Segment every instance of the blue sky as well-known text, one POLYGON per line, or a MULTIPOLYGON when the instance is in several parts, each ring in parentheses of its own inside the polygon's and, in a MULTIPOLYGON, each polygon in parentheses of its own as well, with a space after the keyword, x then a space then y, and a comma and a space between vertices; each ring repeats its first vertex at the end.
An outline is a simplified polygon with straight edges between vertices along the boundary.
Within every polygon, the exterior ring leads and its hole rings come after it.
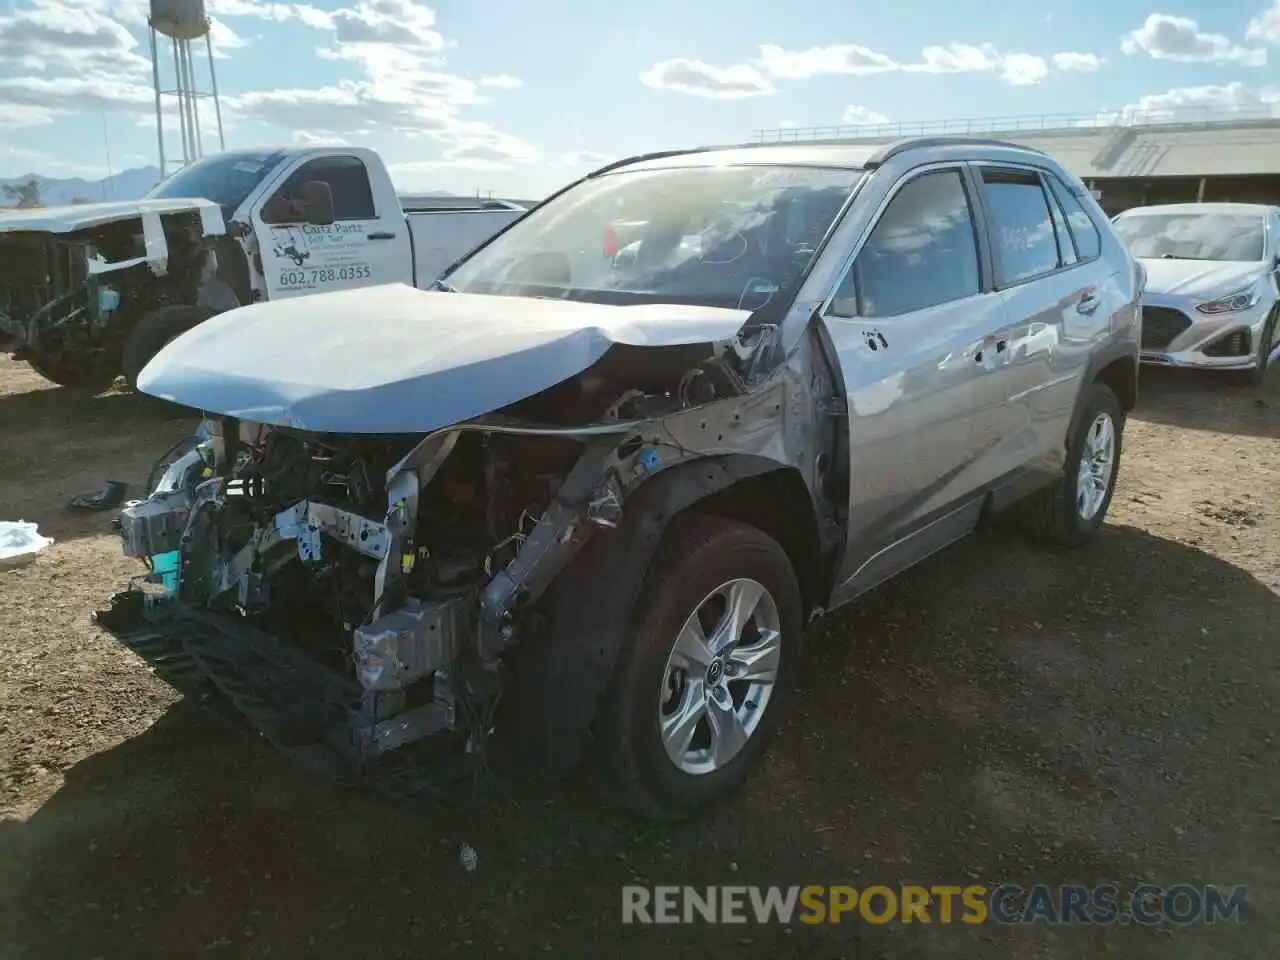
MULTIPOLYGON (((207 0, 228 147, 344 140, 380 149, 401 188, 541 196, 603 159, 668 147, 749 139, 761 128, 1062 114, 1081 119, 1157 111, 1236 108, 1280 114, 1280 0, 1229 0, 1213 5, 1174 0, 1120 0, 993 9, 977 0, 789 0, 706 0, 605 4, 583 0, 436 0, 315 0, 309 3, 207 0)), ((101 176, 108 170, 157 162, 145 0, 0 0, 0 175, 101 176)), ((208 87, 207 63, 199 59, 196 80, 208 87)), ((165 40, 162 81, 172 84, 165 40)))

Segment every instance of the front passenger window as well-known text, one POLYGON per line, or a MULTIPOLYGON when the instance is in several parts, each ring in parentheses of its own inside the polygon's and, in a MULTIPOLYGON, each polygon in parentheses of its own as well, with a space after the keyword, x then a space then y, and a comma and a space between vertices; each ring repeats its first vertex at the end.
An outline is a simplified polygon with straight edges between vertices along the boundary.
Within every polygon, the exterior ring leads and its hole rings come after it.
POLYGON ((923 174, 909 181, 889 203, 839 287, 828 313, 837 317, 881 318, 905 314, 978 294, 980 290, 978 255, 970 206, 960 172, 949 170, 923 174))

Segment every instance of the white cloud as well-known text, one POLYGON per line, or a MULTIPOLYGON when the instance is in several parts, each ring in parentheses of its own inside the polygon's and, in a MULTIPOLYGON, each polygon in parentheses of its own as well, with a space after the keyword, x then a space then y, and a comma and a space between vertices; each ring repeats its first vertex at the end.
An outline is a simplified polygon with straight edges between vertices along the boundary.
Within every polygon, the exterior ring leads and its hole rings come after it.
POLYGON ((896 71, 900 67, 892 58, 859 45, 845 44, 812 47, 802 51, 788 51, 775 45, 761 45, 759 58, 756 62, 764 72, 778 79, 807 79, 821 75, 866 75, 896 71))
POLYGON ((844 110, 841 121, 842 125, 853 126, 878 126, 887 124, 891 121, 887 116, 860 105, 849 105, 844 110))
POLYGON ((1247 26, 1246 35, 1247 40, 1266 43, 1273 45, 1280 46, 1280 0, 1276 0, 1270 8, 1253 18, 1247 26))
POLYGON ((1122 52, 1130 55, 1145 54, 1152 58, 1176 62, 1233 63, 1245 66, 1263 66, 1266 61, 1266 50, 1258 48, 1247 48, 1234 43, 1224 35, 1201 31, 1197 21, 1188 18, 1155 13, 1148 16, 1142 25, 1124 36, 1121 43, 1122 52))
POLYGON ((1251 89, 1239 81, 1222 85, 1176 88, 1160 94, 1147 95, 1117 111, 1103 112, 1098 119, 1105 123, 1147 123, 1160 121, 1201 120, 1214 114, 1229 114, 1235 112, 1248 116, 1263 116, 1280 117, 1280 88, 1251 89))
POLYGON ((350 146, 349 142, 335 135, 324 135, 302 130, 297 130, 293 132, 292 141, 304 146, 350 146))
POLYGON ((718 67, 696 60, 676 57, 656 63, 641 75, 641 82, 647 86, 711 99, 734 100, 770 95, 776 91, 771 81, 752 66, 744 64, 727 67, 718 67))
POLYGON ((97 9, 57 0, 34 0, 27 6, 0 18, 0 64, 42 72, 70 70, 80 73, 102 73, 116 76, 129 73, 141 73, 150 69, 149 60, 136 52, 137 42, 129 30, 97 9))
POLYGON ((445 40, 438 30, 434 11, 415 0, 363 0, 353 8, 332 11, 331 18, 337 42, 344 44, 385 44, 434 52, 444 50, 445 40))
POLYGON ((924 47, 917 62, 899 62, 888 55, 857 44, 836 44, 791 51, 774 44, 761 45, 759 57, 744 63, 723 67, 683 58, 668 59, 655 64, 640 77, 647 86, 711 98, 734 99, 768 95, 775 91, 773 80, 798 81, 823 76, 865 76, 898 72, 930 74, 993 73, 1009 86, 1037 85, 1051 74, 1050 62, 1059 71, 1093 72, 1105 61, 1090 53, 1064 52, 1047 57, 1023 52, 1003 52, 990 44, 977 45, 952 43, 924 47))
MULTIPOLYGON (((276 127, 276 131, 255 136, 278 140, 281 131, 296 132, 300 142, 338 142, 376 135, 433 141, 439 146, 422 162, 503 170, 536 158, 537 151, 523 140, 470 115, 470 110, 519 85, 519 79, 503 73, 485 74, 477 81, 447 71, 442 56, 451 45, 440 32, 435 11, 418 0, 355 0, 338 9, 322 10, 313 5, 243 0, 208 0, 213 49, 220 60, 234 55, 250 42, 233 21, 289 22, 329 34, 316 56, 350 63, 359 70, 358 77, 312 88, 262 90, 222 97, 226 125, 276 127)), ((0 128, 31 127, 85 111, 107 110, 132 113, 140 125, 155 123, 150 61, 139 52, 149 5, 148 0, 19 0, 20 9, 0 17, 0 64, 29 74, 0 79, 0 128)), ((255 132, 247 128, 242 137, 252 141, 255 132)))
POLYGON ((210 18, 210 31, 209 35, 214 57, 220 59, 224 59, 230 56, 229 52, 248 46, 249 41, 238 34, 221 20, 214 18, 210 18))
POLYGON ((520 78, 505 74, 497 74, 480 76, 479 83, 482 86, 501 89, 515 89, 522 86, 523 82, 520 78))
POLYGON ((1027 86, 1039 83, 1049 75, 1049 68, 1044 57, 1028 54, 1012 54, 1000 58, 1001 79, 1010 86, 1027 86))
POLYGON ((1069 72, 1090 73, 1097 72, 1105 62, 1103 58, 1091 53, 1069 52, 1060 52, 1053 55, 1051 59, 1054 67, 1060 71, 1069 72))

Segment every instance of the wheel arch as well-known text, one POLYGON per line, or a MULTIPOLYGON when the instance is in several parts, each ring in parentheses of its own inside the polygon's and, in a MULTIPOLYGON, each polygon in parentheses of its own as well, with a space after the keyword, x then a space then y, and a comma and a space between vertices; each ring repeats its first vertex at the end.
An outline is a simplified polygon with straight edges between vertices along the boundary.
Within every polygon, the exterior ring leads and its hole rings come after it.
POLYGON ((734 454, 687 461, 656 473, 627 498, 619 527, 594 535, 538 602, 512 655, 514 715, 509 715, 530 775, 560 777, 575 766, 588 742, 599 700, 608 686, 631 624, 631 617, 651 561, 673 519, 686 513, 704 513, 752 523, 777 540, 791 559, 804 590, 820 593, 817 517, 800 472, 763 456, 734 454), (803 500, 808 516, 798 510, 803 500))
POLYGON ((1104 384, 1115 393, 1126 416, 1136 407, 1138 396, 1139 357, 1128 340, 1099 352, 1090 360, 1077 395, 1066 440, 1068 444, 1080 428, 1091 387, 1096 383, 1104 384))

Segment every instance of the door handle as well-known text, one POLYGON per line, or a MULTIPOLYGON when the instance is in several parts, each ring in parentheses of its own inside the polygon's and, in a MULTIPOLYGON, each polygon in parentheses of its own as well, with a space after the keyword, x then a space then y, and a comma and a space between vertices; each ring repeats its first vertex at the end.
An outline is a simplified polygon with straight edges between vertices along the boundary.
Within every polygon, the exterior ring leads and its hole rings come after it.
POLYGON ((394 239, 397 234, 390 232, 379 232, 375 233, 367 234, 367 240, 371 241, 388 240, 394 239))
POLYGON ((974 355, 975 362, 982 364, 992 364, 999 361, 1008 351, 1008 335, 1004 333, 987 336, 982 342, 974 355))
POLYGON ((1095 293, 1089 292, 1082 296, 1076 305, 1076 311, 1081 314, 1086 315, 1092 315, 1098 309, 1101 304, 1099 297, 1095 293))

